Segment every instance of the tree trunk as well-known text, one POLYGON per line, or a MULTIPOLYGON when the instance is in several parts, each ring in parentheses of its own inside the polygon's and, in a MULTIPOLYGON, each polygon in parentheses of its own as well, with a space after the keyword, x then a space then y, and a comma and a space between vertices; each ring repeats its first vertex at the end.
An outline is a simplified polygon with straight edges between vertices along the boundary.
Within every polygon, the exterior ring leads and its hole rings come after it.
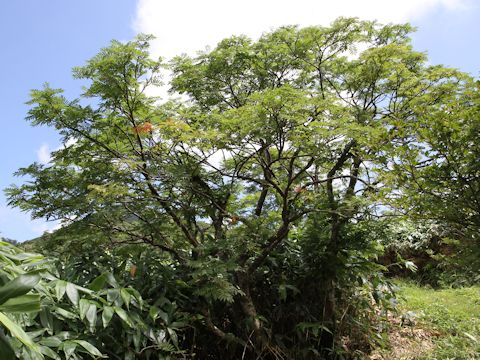
POLYGON ((256 308, 251 296, 250 287, 250 278, 245 272, 239 271, 236 275, 238 283, 240 288, 244 294, 238 297, 238 302, 246 319, 249 325, 250 323, 251 329, 247 329, 247 332, 253 341, 255 348, 255 352, 261 352, 266 343, 266 338, 264 333, 262 329, 262 324, 258 316, 256 308))
POLYGON ((323 321, 332 333, 324 332, 322 335, 321 343, 322 347, 322 353, 326 359, 333 359, 335 354, 333 354, 335 343, 337 306, 336 301, 337 261, 339 248, 341 223, 336 213, 332 217, 330 240, 327 247, 326 256, 325 283, 324 302, 323 321))

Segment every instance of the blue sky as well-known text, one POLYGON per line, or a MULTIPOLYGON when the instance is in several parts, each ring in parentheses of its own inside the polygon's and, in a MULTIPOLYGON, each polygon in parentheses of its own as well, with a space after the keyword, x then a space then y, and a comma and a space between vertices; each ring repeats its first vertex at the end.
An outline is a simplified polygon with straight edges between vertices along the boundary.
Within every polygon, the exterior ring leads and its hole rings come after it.
MULTIPOLYGON (((355 16, 387 22, 410 22, 419 28, 412 40, 416 49, 428 52, 430 62, 456 67, 478 76, 480 53, 477 39, 480 35, 480 0, 408 0, 398 1, 376 0, 339 0, 333 1, 297 0, 294 8, 288 0, 245 0, 241 2, 230 2, 226 0, 188 0, 173 2, 158 0, 88 0, 76 1, 54 0, 20 0, 2 2, 0 6, 0 23, 1 45, 0 68, 2 84, 0 91, 0 188, 23 181, 12 176, 18 168, 40 160, 46 160, 49 151, 59 146, 58 138, 54 130, 43 127, 31 127, 24 119, 29 107, 25 103, 28 99, 29 90, 48 82, 54 87, 64 88, 68 97, 77 97, 81 84, 71 78, 71 67, 82 64, 112 39, 129 40, 139 32, 153 33, 158 37, 152 48, 155 54, 169 57, 182 52, 191 52, 213 44, 227 35, 242 33, 255 37, 262 32, 281 25, 292 24, 308 25, 315 24, 327 24, 338 16, 355 16)), ((7 207, 5 197, 0 192, 0 236, 23 240, 35 237, 54 226, 42 220, 31 221, 29 215, 7 207)))

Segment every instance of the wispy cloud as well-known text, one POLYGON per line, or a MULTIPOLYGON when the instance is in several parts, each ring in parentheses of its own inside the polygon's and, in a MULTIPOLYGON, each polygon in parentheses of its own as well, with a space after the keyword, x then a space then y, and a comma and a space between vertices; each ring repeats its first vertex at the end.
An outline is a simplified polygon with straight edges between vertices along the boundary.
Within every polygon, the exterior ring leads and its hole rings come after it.
POLYGON ((37 156, 37 160, 42 164, 48 164, 52 159, 52 152, 54 152, 64 148, 67 148, 74 145, 78 142, 78 139, 74 138, 70 138, 63 144, 61 144, 52 150, 49 145, 50 144, 44 143, 38 148, 36 152, 37 156))
POLYGON ((61 224, 57 222, 53 222, 37 221, 36 223, 32 224, 31 229, 33 232, 39 236, 46 232, 48 232, 49 233, 59 229, 62 225, 61 224))
POLYGON ((48 144, 45 143, 40 146, 40 147, 36 152, 38 161, 42 164, 47 164, 50 162, 51 158, 50 152, 51 152, 48 144))

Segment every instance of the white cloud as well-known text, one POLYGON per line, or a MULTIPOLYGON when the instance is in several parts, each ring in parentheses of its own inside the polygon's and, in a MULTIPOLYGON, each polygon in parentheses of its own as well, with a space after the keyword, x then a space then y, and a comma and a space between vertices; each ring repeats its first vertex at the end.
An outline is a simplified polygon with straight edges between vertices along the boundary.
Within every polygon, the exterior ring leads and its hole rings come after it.
POLYGON ((453 10, 465 8, 471 0, 358 0, 298 0, 294 3, 287 0, 244 0, 240 2, 221 0, 188 0, 180 1, 138 0, 137 13, 133 24, 135 31, 152 34, 158 38, 152 45, 152 51, 155 56, 162 56, 167 58, 184 53, 192 54, 208 45, 213 46, 223 38, 235 34, 245 34, 254 38, 259 36, 263 32, 283 25, 296 24, 303 26, 322 24, 326 25, 339 16, 355 16, 363 19, 376 20, 384 23, 413 21, 437 9, 453 10))
POLYGON ((49 144, 45 143, 44 143, 38 148, 36 152, 37 156, 37 160, 42 164, 46 165, 47 164, 52 160, 52 156, 51 153, 74 145, 78 142, 78 138, 69 138, 63 145, 63 143, 58 146, 52 150, 50 148, 49 144))
POLYGON ((45 143, 40 146, 40 147, 36 152, 38 161, 42 164, 47 164, 50 162, 51 158, 50 153, 50 149, 48 144, 45 143))
POLYGON ((38 220, 34 223, 32 223, 31 229, 33 233, 38 234, 38 237, 46 232, 50 233, 61 228, 62 224, 58 222, 49 222, 38 220))

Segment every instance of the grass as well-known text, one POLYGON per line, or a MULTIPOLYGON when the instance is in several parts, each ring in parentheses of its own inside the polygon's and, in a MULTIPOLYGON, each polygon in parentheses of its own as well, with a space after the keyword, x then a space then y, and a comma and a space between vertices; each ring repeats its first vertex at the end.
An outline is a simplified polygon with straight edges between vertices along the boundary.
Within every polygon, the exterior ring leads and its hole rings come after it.
POLYGON ((455 289, 443 289, 437 290, 427 287, 422 287, 412 282, 398 281, 400 305, 400 314, 404 314, 394 327, 398 330, 391 333, 392 348, 391 357, 383 355, 383 359, 461 360, 480 359, 480 287, 474 287, 455 289), (407 347, 393 356, 394 347, 399 345, 407 347))

